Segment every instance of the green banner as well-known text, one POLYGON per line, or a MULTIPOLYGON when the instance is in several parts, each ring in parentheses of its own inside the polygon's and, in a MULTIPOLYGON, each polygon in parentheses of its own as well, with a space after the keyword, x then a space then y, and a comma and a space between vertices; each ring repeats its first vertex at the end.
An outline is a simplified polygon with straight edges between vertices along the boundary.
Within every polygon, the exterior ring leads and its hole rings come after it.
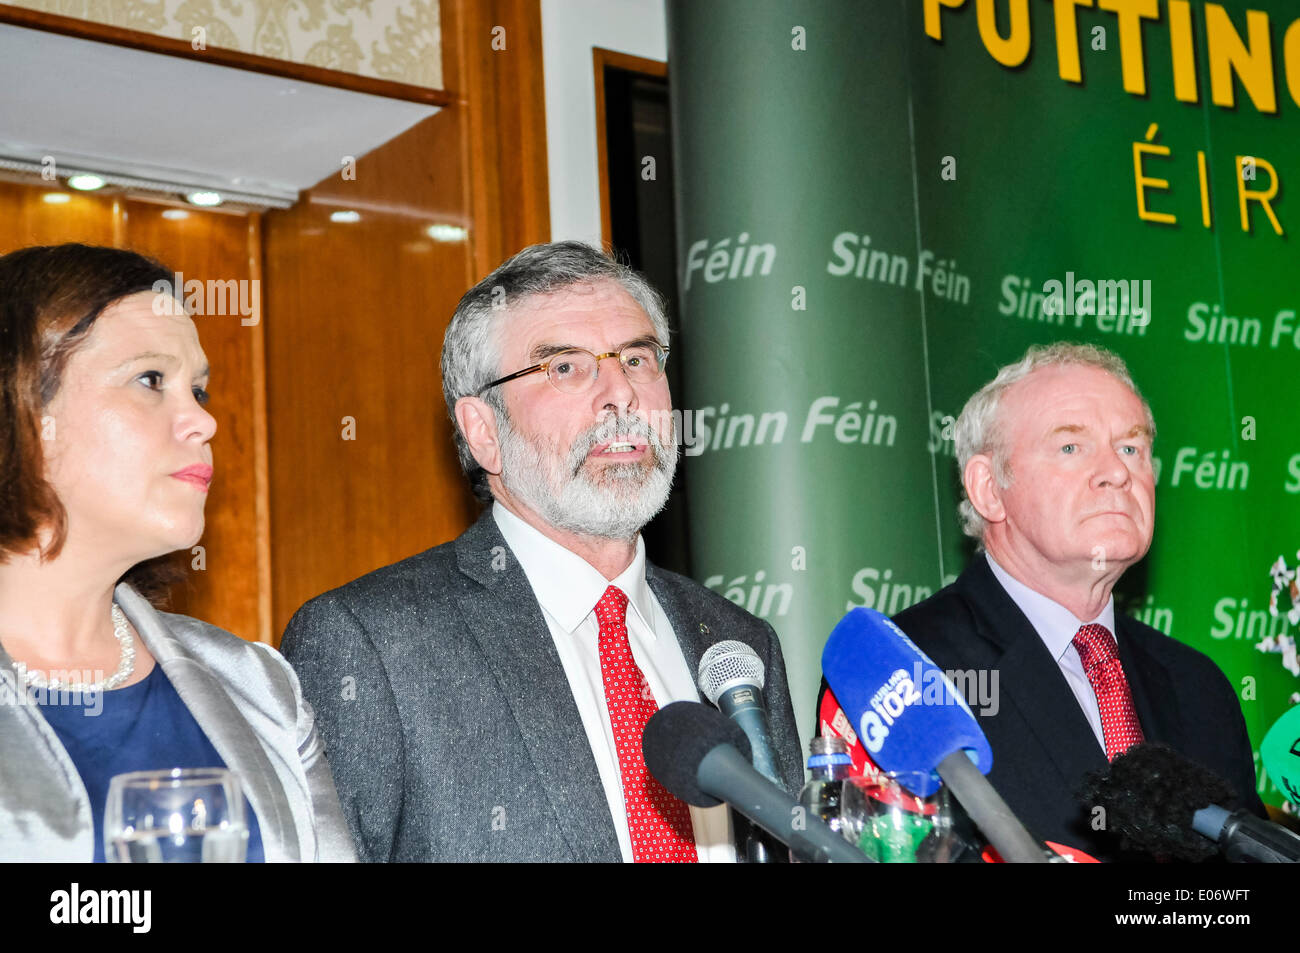
MULTIPOLYGON (((1268 610, 1275 559, 1294 570, 1300 546, 1300 423, 1295 396, 1300 373, 1300 205, 1290 193, 1300 186, 1300 10, 1285 0, 1240 3, 1007 0, 818 1, 672 0, 668 4, 684 369, 683 408, 693 564, 698 580, 770 621, 782 635, 800 727, 811 735, 821 647, 835 622, 854 605, 895 613, 953 580, 974 553, 955 516, 960 491, 949 427, 968 396, 1032 344, 1064 339, 1105 345, 1125 358, 1157 418, 1157 517, 1153 550, 1119 583, 1117 606, 1213 657, 1236 687, 1255 746, 1300 690, 1286 579, 1276 617, 1268 610)), ((1278 788, 1261 774, 1261 795, 1279 804, 1278 788)))

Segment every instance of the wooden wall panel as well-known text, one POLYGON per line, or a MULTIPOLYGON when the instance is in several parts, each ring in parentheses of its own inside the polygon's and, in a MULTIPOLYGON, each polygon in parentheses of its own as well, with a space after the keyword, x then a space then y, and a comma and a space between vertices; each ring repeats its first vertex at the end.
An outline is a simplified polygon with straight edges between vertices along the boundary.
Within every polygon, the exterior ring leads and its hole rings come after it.
POLYGON ((468 242, 433 239, 430 226, 468 226, 460 161, 461 120, 456 110, 444 110, 359 160, 354 180, 335 175, 308 191, 294 208, 265 216, 266 336, 274 631, 279 635, 295 610, 308 599, 374 569, 456 537, 478 512, 457 464, 438 368, 444 330, 467 283, 468 242), (357 212, 360 221, 334 223, 332 212, 357 212))
MULTIPOLYGON (((190 210, 186 220, 164 219, 159 206, 93 195, 74 195, 63 205, 42 203, 43 186, 0 183, 0 252, 27 245, 77 241, 139 248, 195 279, 263 280, 261 323, 248 328, 229 315, 199 317, 200 335, 214 367, 212 408, 219 428, 214 444, 217 475, 209 502, 205 568, 176 596, 176 607, 248 637, 277 641, 292 612, 306 599, 368 571, 457 536, 479 512, 458 467, 437 371, 444 329, 465 288, 522 246, 550 238, 539 0, 444 0, 441 15, 448 91, 422 91, 420 100, 447 104, 439 113, 359 160, 355 178, 331 177, 307 192, 294 208, 261 218, 190 210), (331 222, 332 211, 358 212, 358 222, 331 222), (492 48, 496 26, 505 26, 506 49, 492 48), (445 225, 467 230, 449 241, 445 225)), ((138 36, 96 37, 138 46, 138 36)))
POLYGON ((267 213, 264 226, 273 629, 278 637, 294 611, 307 599, 384 565, 456 537, 479 512, 458 467, 438 369, 443 334, 460 295, 472 284, 521 247, 550 238, 539 0, 444 0, 442 7, 444 65, 450 106, 359 160, 354 179, 335 174, 308 191, 293 209, 267 213), (429 236, 432 225, 464 227, 466 238, 447 242, 429 236), (505 27, 505 50, 492 48, 496 26, 505 27), (357 212, 356 222, 331 222, 335 211, 357 212))
POLYGON ((91 194, 66 193, 32 184, 0 181, 0 255, 24 247, 79 242, 88 244, 113 245, 120 209, 113 199, 91 194), (60 205, 45 202, 46 195, 64 195, 68 200, 60 205))
POLYGON ((246 282, 254 314, 246 320, 229 301, 223 313, 195 313, 194 319, 212 370, 209 409, 219 425, 212 442, 215 473, 206 509, 206 530, 200 542, 205 569, 193 570, 193 559, 184 560, 191 569, 188 581, 173 592, 174 610, 198 617, 251 640, 269 641, 272 633, 260 607, 264 587, 258 584, 270 573, 258 543, 266 534, 265 507, 258 504, 258 464, 265 470, 265 448, 257 445, 264 379, 255 359, 261 347, 260 301, 256 300, 250 259, 256 259, 257 218, 195 210, 182 219, 163 218, 164 206, 136 201, 125 202, 125 246, 155 258, 181 274, 184 280, 246 282))
MULTIPOLYGON (((215 477, 206 508, 206 529, 201 542, 207 567, 174 589, 171 609, 201 618, 250 640, 270 639, 265 470, 263 379, 260 367, 261 326, 242 326, 239 315, 195 315, 200 339, 213 368, 210 409, 219 424, 213 443, 215 477)), ((42 198, 53 191, 42 185, 0 182, 0 254, 31 245, 76 242, 129 248, 155 258, 187 279, 251 280, 260 266, 257 217, 191 209, 182 220, 163 218, 165 206, 91 193, 70 193, 68 202, 53 205, 42 198)), ((177 562, 189 568, 194 560, 183 552, 177 562)))
POLYGON ((540 0, 443 0, 444 73, 449 91, 464 117, 463 166, 466 171, 467 200, 475 227, 472 236, 472 281, 478 281, 509 256, 527 245, 550 240, 549 196, 540 0))

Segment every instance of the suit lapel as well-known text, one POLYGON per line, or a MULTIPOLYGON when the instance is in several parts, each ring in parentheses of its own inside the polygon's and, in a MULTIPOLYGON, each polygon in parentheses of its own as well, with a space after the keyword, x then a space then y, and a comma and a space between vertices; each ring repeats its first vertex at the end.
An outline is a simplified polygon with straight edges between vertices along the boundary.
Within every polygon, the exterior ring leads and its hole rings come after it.
POLYGON ((268 757, 246 719, 208 668, 189 654, 149 603, 128 586, 120 584, 114 596, 149 650, 204 733, 230 769, 239 775, 245 794, 257 816, 267 860, 300 860, 300 848, 290 806, 268 757))
POLYGON ((1176 687, 1167 669, 1140 646, 1133 635, 1133 626, 1128 618, 1116 611, 1117 638, 1119 654, 1145 740, 1165 743, 1181 750, 1187 749, 1187 741, 1183 733, 1183 726, 1190 723, 1183 719, 1179 710, 1176 687))
POLYGON ((621 856, 617 835, 581 717, 542 611, 523 571, 498 530, 489 510, 455 542, 459 570, 481 585, 458 599, 461 615, 493 671, 543 787, 573 859, 580 862, 617 861, 621 856))
MULTIPOLYGON (((690 613, 677 588, 648 561, 646 567, 647 582, 667 617, 690 672, 694 676, 698 671, 700 661, 705 651, 719 639, 711 630, 705 621, 690 613)), ((701 693, 697 700, 708 703, 701 693)))
MULTIPOLYGON (((1038 634, 996 578, 981 554, 961 576, 958 583, 967 601, 973 604, 977 631, 997 652, 990 665, 1000 672, 999 696, 1001 705, 1012 704, 1041 747, 1045 757, 1061 775, 1063 783, 1070 785, 1087 771, 1105 768, 1107 761, 1068 683, 1038 634)), ((998 763, 995 749, 994 771, 998 763)))

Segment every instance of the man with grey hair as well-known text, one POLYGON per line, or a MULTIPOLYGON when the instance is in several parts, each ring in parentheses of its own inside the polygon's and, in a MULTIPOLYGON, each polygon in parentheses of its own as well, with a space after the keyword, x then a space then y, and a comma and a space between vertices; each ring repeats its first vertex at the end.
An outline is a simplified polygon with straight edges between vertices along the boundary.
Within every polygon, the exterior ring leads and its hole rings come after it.
POLYGON ((793 794, 802 780, 801 758, 780 648, 773 629, 715 593, 647 563, 640 529, 666 504, 676 467, 677 441, 664 369, 669 333, 660 297, 640 275, 581 242, 562 242, 525 248, 464 295, 446 333, 442 358, 443 385, 462 467, 487 510, 461 537, 311 600, 291 620, 281 649, 297 670, 325 740, 341 801, 361 859, 402 861, 734 861, 733 819, 725 807, 695 809, 672 797, 647 772, 640 746, 645 721, 663 704, 701 700, 693 677, 703 653, 718 640, 744 641, 763 662, 772 739, 782 779, 793 794))
POLYGON ((1233 786, 1242 803, 1262 817, 1251 748, 1239 703, 1228 681, 1210 658, 1116 610, 1111 591, 1124 572, 1148 552, 1154 526, 1153 417, 1119 356, 1089 345, 1058 343, 1029 349, 1023 359, 1005 367, 967 402, 955 426, 955 443, 965 496, 960 506, 963 525, 982 550, 954 583, 898 616, 895 621, 943 670, 997 672, 998 699, 981 712, 980 723, 993 749, 990 781, 1025 824, 1038 837, 1109 859, 1120 855, 1101 818, 1076 799, 1084 777, 1137 742, 1162 742, 1215 771, 1233 786))

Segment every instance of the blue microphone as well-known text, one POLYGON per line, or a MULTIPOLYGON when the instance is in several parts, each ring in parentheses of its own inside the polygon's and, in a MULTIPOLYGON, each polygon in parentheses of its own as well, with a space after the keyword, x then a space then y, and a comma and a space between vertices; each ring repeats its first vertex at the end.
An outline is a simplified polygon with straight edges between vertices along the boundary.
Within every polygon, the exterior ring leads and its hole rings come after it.
POLYGON ((1047 863, 1046 855, 985 778, 993 763, 992 751, 967 704, 943 672, 889 618, 874 610, 856 607, 836 625, 823 651, 822 666, 827 682, 872 759, 884 771, 924 772, 924 789, 912 792, 925 797, 938 790, 942 779, 995 848, 1009 862, 1047 863))
MULTIPOLYGON (((822 666, 829 685, 873 761, 884 771, 931 771, 946 757, 956 751, 967 751, 982 774, 992 768, 992 750, 965 701, 945 675, 890 619, 873 609, 859 608, 851 610, 835 627, 823 651, 822 666)), ((933 794, 940 787, 940 779, 932 773, 927 776, 927 789, 912 792, 923 797, 933 794)))

